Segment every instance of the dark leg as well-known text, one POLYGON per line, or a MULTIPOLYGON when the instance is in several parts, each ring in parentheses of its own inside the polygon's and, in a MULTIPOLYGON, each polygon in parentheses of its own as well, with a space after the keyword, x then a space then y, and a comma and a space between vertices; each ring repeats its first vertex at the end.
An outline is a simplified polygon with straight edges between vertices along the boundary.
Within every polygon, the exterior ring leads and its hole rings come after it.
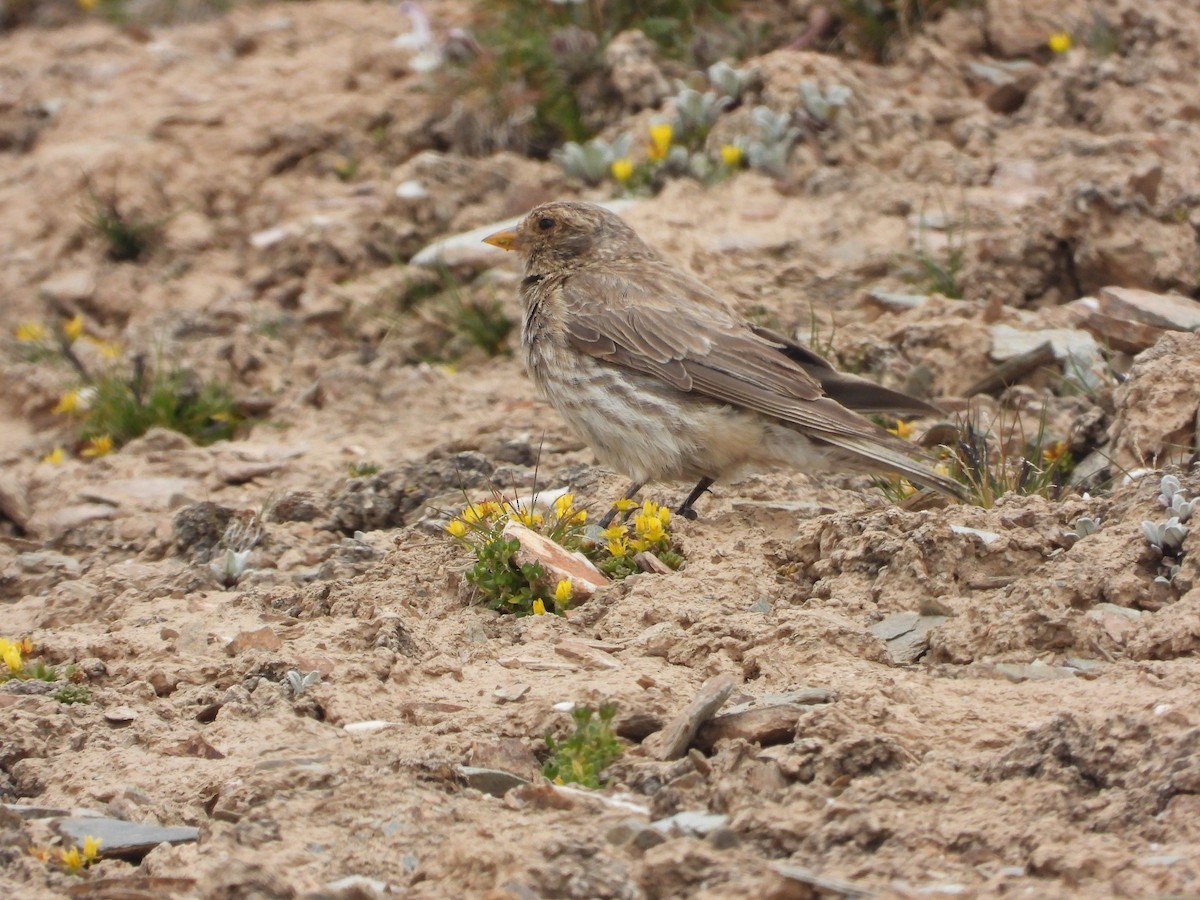
MULTIPOLYGON (((634 498, 644 485, 644 482, 633 482, 620 499, 625 500, 629 500, 634 498)), ((607 529, 611 524, 619 509, 614 505, 600 521, 598 526, 602 529, 607 529)))
POLYGON ((695 520, 698 516, 692 507, 695 501, 699 499, 710 487, 714 483, 712 479, 706 477, 701 479, 693 489, 676 512, 679 515, 690 520, 695 520))

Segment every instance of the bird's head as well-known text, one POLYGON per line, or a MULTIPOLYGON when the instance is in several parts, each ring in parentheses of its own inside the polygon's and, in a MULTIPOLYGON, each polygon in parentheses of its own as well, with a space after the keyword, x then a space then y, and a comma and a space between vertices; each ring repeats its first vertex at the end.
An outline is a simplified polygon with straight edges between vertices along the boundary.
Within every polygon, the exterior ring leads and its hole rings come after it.
POLYGON ((524 261, 526 274, 547 275, 569 271, 617 257, 626 258, 648 255, 652 253, 629 226, 617 215, 595 204, 582 201, 557 201, 536 206, 515 228, 502 230, 484 238, 485 243, 519 253, 524 261))

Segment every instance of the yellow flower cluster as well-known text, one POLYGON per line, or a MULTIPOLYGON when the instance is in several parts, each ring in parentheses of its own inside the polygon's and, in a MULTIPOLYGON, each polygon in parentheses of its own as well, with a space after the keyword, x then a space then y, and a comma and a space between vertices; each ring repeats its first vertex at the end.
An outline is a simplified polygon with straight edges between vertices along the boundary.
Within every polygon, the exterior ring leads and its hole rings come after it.
MULTIPOLYGON (((615 525, 601 532, 609 553, 613 556, 625 556, 655 549, 666 549, 669 539, 666 528, 670 521, 671 514, 668 508, 660 506, 648 499, 634 515, 632 533, 629 525, 623 523, 615 525)), ((624 512, 638 507, 632 500, 617 501, 617 508, 624 512)))
POLYGON ((21 672, 24 666, 24 655, 32 650, 32 644, 26 639, 15 642, 0 638, 0 660, 7 670, 10 676, 17 675, 21 672))
MULTIPOLYGON (((99 846, 103 840, 92 836, 85 836, 83 849, 73 845, 67 849, 58 850, 60 864, 70 873, 75 874, 96 861, 99 857, 99 846)), ((49 858, 48 851, 34 851, 33 855, 45 861, 49 858)))
MULTIPOLYGON (((454 538, 464 539, 472 527, 489 528, 503 518, 509 518, 535 530, 545 525, 545 516, 531 507, 505 501, 485 500, 477 503, 469 503, 458 516, 445 527, 454 538)), ((574 508, 574 494, 567 493, 554 500, 555 525, 583 525, 587 519, 587 510, 574 508)))
POLYGON ((649 157, 655 161, 661 161, 667 156, 673 139, 673 128, 671 124, 663 122, 650 125, 650 136, 649 157))
POLYGON ((81 452, 82 456, 92 458, 104 456, 110 454, 114 449, 114 439, 109 435, 105 434, 92 438, 81 452))
POLYGON ((911 423, 901 420, 897 420, 894 427, 887 429, 890 433, 902 439, 906 440, 910 439, 914 431, 914 427, 911 423))

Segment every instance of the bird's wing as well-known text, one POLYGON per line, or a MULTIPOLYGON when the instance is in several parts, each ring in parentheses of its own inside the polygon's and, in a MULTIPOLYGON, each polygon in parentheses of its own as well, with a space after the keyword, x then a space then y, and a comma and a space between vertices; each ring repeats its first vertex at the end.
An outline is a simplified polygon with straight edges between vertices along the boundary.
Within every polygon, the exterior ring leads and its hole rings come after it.
POLYGON ((785 352, 785 345, 760 335, 730 313, 708 303, 693 303, 679 293, 691 287, 674 273, 659 275, 639 273, 637 279, 610 272, 575 272, 563 282, 564 323, 568 337, 576 350, 617 365, 659 378, 678 389, 772 416, 828 438, 887 438, 887 433, 826 395, 818 379, 785 352))

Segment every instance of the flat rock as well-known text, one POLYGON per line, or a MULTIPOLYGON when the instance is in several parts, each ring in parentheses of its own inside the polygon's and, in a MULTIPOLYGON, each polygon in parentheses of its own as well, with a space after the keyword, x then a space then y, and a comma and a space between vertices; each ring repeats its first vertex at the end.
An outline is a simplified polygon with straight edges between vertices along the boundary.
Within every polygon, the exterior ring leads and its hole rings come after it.
POLYGON ((1061 361, 1072 357, 1083 362, 1099 358, 1100 346, 1090 332, 1081 329, 1057 328, 1030 330, 1021 330, 1005 324, 996 324, 990 330, 992 344, 990 352, 992 359, 1001 362, 1030 352, 1045 343, 1050 343, 1056 359, 1061 361))
POLYGON ((553 584, 566 578, 570 580, 572 585, 572 600, 577 601, 591 597, 598 588, 609 584, 609 580, 581 553, 569 551, 554 541, 514 521, 509 521, 502 532, 505 537, 517 540, 521 545, 514 557, 519 566, 535 562, 542 564, 553 584))
POLYGON ((61 273, 41 283, 39 293, 44 300, 63 307, 63 311, 92 298, 96 290, 96 278, 90 270, 79 269, 61 273))
POLYGON ((72 817, 55 822, 55 827, 67 841, 81 847, 87 837, 97 838, 100 842, 99 852, 102 857, 142 856, 161 843, 176 844, 194 842, 199 838, 199 828, 184 826, 167 827, 129 822, 112 818, 72 817))
MULTIPOLYGON (((482 242, 484 238, 497 231, 515 226, 523 219, 522 215, 496 222, 433 242, 416 253, 410 260, 411 265, 436 269, 443 266, 470 268, 481 268, 493 265, 503 260, 507 252, 482 242)), ((621 199, 598 204, 612 212, 620 213, 636 205, 636 200, 621 199)))
POLYGON ((1105 314, 1129 319, 1168 330, 1193 331, 1200 329, 1200 302, 1181 295, 1161 294, 1139 289, 1109 286, 1099 290, 1097 297, 1100 311, 1105 314))
POLYGON ((707 680, 689 705, 669 721, 662 731, 648 739, 645 745, 653 757, 662 760, 678 759, 685 755, 703 724, 711 719, 732 693, 735 683, 731 675, 720 675, 707 680))
POLYGON ((15 477, 8 473, 0 473, 0 515, 8 519, 22 531, 26 532, 30 531, 30 509, 25 488, 15 477))
POLYGON ((790 742, 795 736, 799 716, 805 706, 830 702, 836 698, 835 692, 820 687, 775 694, 768 694, 737 705, 700 726, 695 740, 696 746, 704 750, 710 749, 720 740, 734 738, 765 746, 790 742))
POLYGON ((471 766, 460 766, 458 771, 469 787, 473 788, 487 794, 498 797, 504 796, 509 790, 530 783, 529 780, 502 770, 471 766))
POLYGON ((226 647, 226 652, 231 655, 236 655, 247 650, 256 649, 270 651, 279 650, 282 646, 282 640, 269 625, 262 628, 240 632, 226 647))
POLYGON ((89 486, 80 492, 80 499, 126 508, 167 509, 178 503, 180 499, 200 490, 199 483, 191 479, 165 476, 111 480, 99 485, 89 486))
POLYGON ((110 723, 123 725, 131 723, 138 717, 138 713, 130 707, 126 706, 119 706, 106 709, 103 714, 103 718, 110 723))
POLYGON ((114 518, 116 507, 106 503, 84 503, 63 507, 50 514, 44 527, 38 531, 48 538, 58 538, 71 531, 91 522, 114 518))
POLYGON ((930 631, 947 620, 947 616, 937 615, 923 615, 913 612, 904 612, 891 615, 867 629, 873 634, 885 642, 885 649, 890 662, 896 665, 912 665, 928 650, 930 631))
POLYGON ((651 822, 651 826, 664 834, 670 834, 674 832, 702 837, 728 824, 729 816, 711 813, 701 810, 689 810, 680 812, 668 817, 651 822))
POLYGON ((898 313, 922 307, 929 301, 929 295, 892 292, 875 289, 867 292, 866 297, 866 302, 884 311, 898 313))

